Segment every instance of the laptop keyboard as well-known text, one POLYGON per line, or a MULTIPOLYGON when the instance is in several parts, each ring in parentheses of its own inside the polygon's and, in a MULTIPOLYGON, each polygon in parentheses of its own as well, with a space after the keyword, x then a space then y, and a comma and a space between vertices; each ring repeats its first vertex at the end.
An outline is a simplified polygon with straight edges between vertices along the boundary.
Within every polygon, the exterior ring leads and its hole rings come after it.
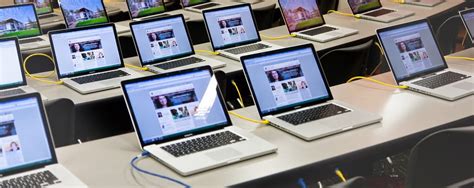
POLYGON ((200 137, 182 142, 177 143, 161 147, 164 150, 176 157, 180 157, 186 155, 191 154, 202 151, 208 150, 214 148, 231 144, 247 140, 229 131, 225 131, 201 137, 200 137))
POLYGON ((379 10, 364 14, 369 16, 376 17, 380 16, 390 13, 395 12, 394 10, 386 9, 379 9, 379 10))
POLYGON ((424 87, 432 89, 435 89, 439 87, 443 86, 462 80, 472 77, 470 76, 454 72, 449 71, 438 75, 426 78, 425 79, 414 82, 413 84, 424 87))
POLYGON ((167 62, 165 63, 154 65, 154 66, 165 70, 175 68, 184 66, 201 62, 204 62, 204 60, 196 57, 189 57, 187 58, 181 59, 167 62))
POLYGON ((255 44, 249 45, 241 47, 225 50, 226 52, 234 54, 241 54, 245 53, 259 50, 269 48, 271 47, 268 45, 263 44, 259 43, 257 43, 255 44))
POLYGON ((198 6, 194 6, 193 8, 201 10, 204 9, 212 7, 219 5, 220 4, 214 3, 208 3, 206 4, 200 5, 198 6))
POLYGON ((23 39, 19 40, 20 45, 21 44, 28 43, 36 42, 45 41, 41 38, 37 37, 33 37, 31 38, 23 39))
POLYGON ((116 78, 126 76, 130 75, 129 74, 121 70, 117 70, 119 71, 115 71, 97 74, 71 79, 74 81, 79 84, 84 84, 99 81, 116 78))
POLYGON ((169 16, 171 15, 169 14, 156 14, 158 15, 149 16, 142 18, 139 19, 143 20, 148 20, 158 18, 169 16))
POLYGON ((23 176, 15 178, 14 178, 0 182, 0 187, 44 187, 50 185, 61 183, 62 182, 49 171, 42 171, 44 172, 40 172, 23 176))
POLYGON ((10 96, 17 95, 25 93, 25 91, 21 89, 14 89, 12 90, 0 91, 0 96, 10 96))
POLYGON ((328 32, 333 31, 338 29, 336 28, 335 28, 327 26, 325 26, 317 28, 302 32, 300 33, 307 35, 313 36, 328 32))
POLYGON ((283 120, 294 125, 298 125, 317 120, 341 114, 348 112, 350 112, 350 110, 339 106, 334 104, 329 104, 321 106, 320 106, 301 111, 300 111, 279 117, 278 118, 283 120))
POLYGON ((54 17, 58 17, 58 15, 54 14, 47 14, 39 16, 40 19, 44 19, 54 17))

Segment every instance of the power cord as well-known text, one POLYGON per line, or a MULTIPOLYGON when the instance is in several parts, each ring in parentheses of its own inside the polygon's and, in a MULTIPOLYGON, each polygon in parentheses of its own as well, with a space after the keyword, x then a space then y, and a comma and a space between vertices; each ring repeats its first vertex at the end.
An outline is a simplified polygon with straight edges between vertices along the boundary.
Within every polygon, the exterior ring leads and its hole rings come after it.
POLYGON ((244 104, 243 98, 241 94, 240 90, 238 86, 234 80, 231 80, 232 85, 233 85, 237 92, 239 99, 238 97, 238 102, 243 109, 245 107, 244 104))
POLYGON ((379 43, 377 42, 373 43, 377 46, 380 52, 380 61, 374 69, 369 75, 369 76, 373 76, 376 73, 383 63, 382 59, 384 59, 381 57, 385 55, 383 49, 379 43))
POLYGON ((394 88, 403 89, 408 89, 408 86, 404 86, 404 85, 401 86, 389 84, 375 79, 368 77, 360 76, 356 76, 354 77, 353 77, 346 82, 347 83, 349 83, 355 80, 363 79, 366 80, 379 84, 385 86, 394 88))
POLYGON ((294 37, 297 35, 295 34, 290 34, 281 36, 277 36, 275 37, 261 34, 262 37, 269 40, 278 40, 288 38, 294 37))
POLYGON ((147 67, 142 67, 129 64, 124 64, 126 67, 142 71, 147 71, 150 69, 147 67))
POLYGON ((346 179, 344 175, 341 170, 340 171, 337 167, 335 170, 335 174, 344 182, 346 182, 346 179))
POLYGON ((267 120, 257 120, 250 118, 244 116, 237 113, 233 111, 229 111, 228 113, 241 119, 251 122, 259 124, 262 124, 267 125, 271 123, 267 120))
POLYGON ((455 56, 445 56, 446 59, 457 59, 470 61, 474 61, 474 58, 469 57, 455 56))
POLYGON ((330 10, 326 13, 333 13, 345 16, 353 17, 359 19, 361 18, 361 15, 357 14, 353 15, 355 14, 346 13, 334 10, 330 10))
POLYGON ((28 60, 32 58, 32 57, 39 56, 45 57, 48 58, 54 65, 54 61, 52 57, 46 54, 42 53, 33 53, 25 58, 23 62, 23 68, 26 75, 27 76, 33 79, 38 81, 47 83, 51 84, 55 84, 59 85, 63 84, 63 81, 56 81, 46 80, 43 78, 48 78, 52 76, 56 71, 56 66, 52 66, 54 67, 53 71, 49 74, 44 76, 37 76, 30 74, 30 72, 28 70, 26 65, 27 65, 28 60))
POLYGON ((175 183, 183 186, 186 188, 190 188, 191 186, 185 183, 173 178, 155 173, 144 170, 138 167, 135 163, 144 158, 150 156, 150 153, 146 151, 144 151, 139 155, 133 158, 130 163, 133 169, 137 170, 139 172, 149 175, 164 179, 175 183))
POLYGON ((207 53, 211 55, 218 55, 221 53, 217 52, 216 52, 208 50, 195 50, 195 52, 200 53, 207 53))

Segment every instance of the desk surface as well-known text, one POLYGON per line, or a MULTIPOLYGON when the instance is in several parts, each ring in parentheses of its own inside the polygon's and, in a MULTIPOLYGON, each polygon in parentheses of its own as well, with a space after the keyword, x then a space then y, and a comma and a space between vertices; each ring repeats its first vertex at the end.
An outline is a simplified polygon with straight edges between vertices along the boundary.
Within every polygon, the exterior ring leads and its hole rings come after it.
MULTIPOLYGON (((335 98, 365 110, 380 114, 384 119, 379 123, 310 142, 307 142, 272 127, 251 123, 232 117, 234 124, 253 133, 278 146, 277 153, 241 162, 187 177, 182 177, 151 158, 144 159, 138 164, 141 168, 180 179, 193 186, 200 187, 221 187, 248 181, 328 159, 401 138, 474 114, 474 95, 453 102, 449 102, 436 98, 404 90, 388 88, 364 81, 357 81, 352 83, 339 85, 331 88, 335 98)), ((178 186, 169 182, 132 171, 129 163, 140 151, 135 135, 131 133, 57 149, 58 159, 65 166, 91 187, 118 186, 153 186, 174 187, 178 186)), ((448 60, 450 67, 474 73, 474 62, 462 60, 448 60)), ((256 107, 249 107, 237 111, 240 113, 257 119, 256 107)), ((391 74, 386 73, 376 77, 379 79, 390 83, 394 82, 391 74)), ((474 49, 470 49, 454 55, 474 55, 474 49)))

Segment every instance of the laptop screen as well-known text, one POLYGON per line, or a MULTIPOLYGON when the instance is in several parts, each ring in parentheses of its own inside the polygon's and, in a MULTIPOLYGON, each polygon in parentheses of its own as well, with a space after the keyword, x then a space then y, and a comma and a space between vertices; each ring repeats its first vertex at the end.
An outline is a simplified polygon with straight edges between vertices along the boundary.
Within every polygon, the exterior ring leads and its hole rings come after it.
POLYGON ((65 30, 61 32, 54 33, 50 33, 51 44, 56 63, 58 68, 59 77, 67 77, 109 69, 113 68, 120 67, 122 62, 114 27, 113 25, 104 25, 99 27, 86 28, 78 30, 65 30))
POLYGON ((33 166, 51 164, 55 160, 52 153, 53 148, 48 140, 49 135, 45 132, 47 125, 42 116, 42 110, 37 98, 35 97, 19 97, 8 100, 0 100, 0 107, 0 174, 8 173, 11 171, 19 171, 30 168, 33 166))
POLYGON ((15 39, 11 39, 9 40, 0 40, 0 89, 15 87, 26 84, 23 73, 21 63, 21 59, 19 53, 18 45, 15 39))
POLYGON ((213 47, 214 50, 216 50, 228 47, 236 46, 240 44, 245 44, 260 41, 260 39, 254 20, 252 12, 249 4, 242 5, 222 8, 205 11, 204 10, 203 14, 213 47))
POLYGON ((290 32, 295 32, 322 25, 324 24, 324 20, 322 15, 320 13, 319 9, 317 5, 316 0, 279 0, 280 7, 281 7, 286 24, 290 32))
POLYGON ((14 37, 23 38, 41 35, 41 30, 36 16, 35 9, 33 4, 26 4, 22 5, 18 5, 12 6, 0 7, 0 37, 14 37))
POLYGON ((141 22, 132 23, 131 28, 133 35, 142 64, 145 65, 170 59, 187 55, 190 55, 194 53, 189 39, 187 30, 182 16, 174 16, 155 20, 149 20, 141 22))
POLYGON ((127 2, 130 14, 132 18, 132 19, 137 18, 153 15, 165 12, 165 8, 164 4, 162 0, 149 0, 145 1, 141 0, 127 0, 127 2))
POLYGON ((286 110, 323 100, 332 98, 328 87, 316 56, 312 47, 306 45, 302 47, 292 48, 266 53, 255 55, 247 58, 243 58, 242 62, 256 101, 262 116, 276 113, 277 111, 286 110))
POLYGON ((163 76, 145 78, 138 81, 134 81, 124 84, 123 87, 128 100, 128 104, 135 121, 137 132, 141 138, 141 142, 145 145, 175 138, 205 130, 223 126, 230 125, 230 120, 229 120, 217 89, 217 82, 210 72, 210 70, 194 69, 183 73, 171 74, 163 76))
POLYGON ((385 51, 388 61, 397 81, 404 81, 425 73, 430 73, 433 71, 447 66, 439 50, 429 25, 425 20, 420 22, 414 22, 379 31, 378 30, 378 35, 385 51))
POLYGON ((109 22, 106 14, 105 7, 102 0, 61 0, 60 5, 64 18, 67 28, 72 28, 81 27, 99 24, 109 22))
POLYGON ((187 7, 192 6, 199 4, 210 2, 210 0, 181 0, 181 4, 182 2, 183 7, 187 7))
POLYGON ((463 11, 460 14, 463 21, 471 39, 471 41, 474 41, 474 9, 471 9, 463 11))
POLYGON ((376 9, 382 7, 380 0, 348 0, 348 3, 351 9, 354 14, 359 14, 368 11, 376 9))
POLYGON ((15 4, 33 3, 35 4, 37 14, 40 15, 44 14, 51 13, 53 12, 53 8, 50 0, 14 0, 15 4))

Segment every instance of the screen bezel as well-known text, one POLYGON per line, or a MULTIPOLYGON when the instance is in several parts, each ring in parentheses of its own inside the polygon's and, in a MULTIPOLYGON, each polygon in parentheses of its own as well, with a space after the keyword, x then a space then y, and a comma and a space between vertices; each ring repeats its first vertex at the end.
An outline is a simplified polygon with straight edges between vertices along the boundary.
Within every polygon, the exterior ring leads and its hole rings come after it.
POLYGON ((406 23, 388 27, 376 30, 378 40, 379 40, 384 52, 384 54, 388 54, 384 43, 382 39, 381 41, 380 33, 387 32, 393 30, 411 26, 423 23, 427 24, 434 41, 436 45, 436 48, 441 57, 443 65, 444 66, 439 66, 439 68, 430 69, 422 71, 402 79, 399 79, 393 68, 389 55, 385 55, 385 57, 387 61, 387 63, 392 71, 394 78, 398 85, 401 81, 402 82, 416 78, 446 69, 448 67, 444 57, 441 52, 440 47, 439 49, 439 44, 436 38, 433 34, 433 30, 431 24, 425 19, 420 19, 422 20, 418 20, 406 23))
MULTIPOLYGON (((323 69, 319 58, 313 44, 305 44, 301 45, 280 49, 250 55, 241 57, 241 61, 243 68, 245 77, 249 85, 250 91, 252 92, 253 100, 257 107, 260 117, 262 118, 268 115, 273 115, 283 113, 294 110, 323 103, 334 99, 330 89, 325 73, 323 69), (283 53, 298 50, 305 49, 307 48, 311 48, 318 67, 321 73, 322 78, 324 82, 325 87, 328 93, 328 97, 317 100, 306 101, 302 104, 293 105, 282 108, 271 112, 263 113, 260 106, 255 93, 254 86, 251 80, 248 75, 249 74, 246 65, 245 67, 245 62, 249 59, 257 58, 265 56, 283 53)), ((259 85, 254 85, 257 87, 259 85)))
POLYGON ((176 59, 192 55, 196 54, 195 53, 194 47, 191 40, 188 28, 183 15, 181 14, 176 14, 178 15, 173 15, 162 17, 151 19, 146 19, 146 20, 130 22, 129 25, 132 35, 132 37, 135 47, 137 53, 140 61, 141 66, 142 66, 164 62, 174 59, 176 59), (152 22, 162 21, 168 19, 173 19, 177 18, 180 17, 184 26, 187 35, 188 43, 189 43, 191 47, 191 51, 187 53, 180 54, 180 55, 163 58, 151 61, 152 62, 146 63, 144 62, 142 57, 142 53, 138 45, 135 34, 136 34, 133 27, 135 25, 146 24, 152 22))
POLYGON ((158 0, 161 2, 164 9, 162 12, 155 13, 143 16, 139 16, 135 17, 132 16, 130 4, 129 5, 130 0, 126 0, 126 2, 130 18, 130 19, 134 19, 146 17, 156 15, 161 14, 167 11, 165 4, 163 0, 158 0))
POLYGON ((378 9, 383 7, 381 1, 379 0, 377 0, 380 6, 365 10, 364 11, 356 12, 352 9, 351 3, 349 2, 350 0, 347 1, 347 2, 349 6, 349 8, 352 12, 354 14, 360 14, 374 10, 378 9))
POLYGON ((211 1, 209 0, 205 0, 202 2, 195 4, 187 6, 184 6, 183 0, 180 0, 180 3, 183 8, 186 8, 195 6, 200 5, 205 3, 209 3, 211 1))
POLYGON ((61 12, 63 16, 63 19, 65 23, 66 28, 71 29, 87 27, 97 25, 105 24, 110 22, 110 20, 108 16, 107 9, 106 11, 105 5, 103 1, 104 0, 100 0, 102 7, 104 11, 105 17, 107 20, 107 22, 92 24, 93 25, 81 26, 77 27, 77 26, 74 28, 69 28, 69 24, 67 18, 66 19, 66 14, 64 14, 64 10, 62 6, 62 2, 60 0, 59 4, 61 12))
MULTIPOLYGON (((21 37, 15 36, 19 39, 28 38, 39 36, 40 36, 44 33, 43 32, 40 25, 38 16, 36 12, 36 8, 34 4, 32 3, 26 3, 24 4, 11 5, 5 6, 1 6, 0 9, 4 9, 16 7, 25 6, 31 6, 33 7, 34 15, 35 16, 37 25, 39 30, 39 34, 35 35, 25 36, 21 37)), ((0 37, 1 38, 8 38, 6 37, 0 37)))
POLYGON ((0 90, 14 88, 27 85, 26 78, 23 67, 23 59, 21 55, 19 43, 17 37, 11 37, 7 38, 4 38, 0 39, 0 43, 14 41, 16 46, 18 59, 22 77, 22 83, 17 84, 13 84, 6 86, 0 86, 0 90))
POLYGON ((230 6, 220 7, 212 9, 207 9, 203 10, 202 14, 206 28, 207 33, 210 41, 211 42, 211 46, 214 52, 215 51, 225 49, 227 49, 243 45, 259 42, 261 41, 261 37, 257 26, 256 23, 255 17, 250 4, 246 3, 242 4, 239 4, 230 6), (252 17, 254 27, 256 31, 257 35, 257 39, 240 42, 232 44, 225 45, 220 47, 216 47, 214 43, 214 40, 212 39, 208 23, 207 24, 206 14, 210 12, 222 11, 223 10, 238 8, 242 8, 240 7, 247 7, 249 10, 252 17))
MULTIPOLYGON (((36 11, 37 13, 37 15, 42 15, 49 14, 54 12, 54 8, 53 8, 51 0, 46 0, 48 1, 50 6, 48 7, 50 7, 50 11, 42 13, 39 13, 36 11)), ((13 0, 13 2, 15 5, 22 4, 30 4, 28 3, 20 3, 15 0, 13 0)), ((32 2, 29 3, 35 4, 34 5, 36 10, 36 8, 36 4, 32 2)))
POLYGON ((319 27, 326 24, 326 22, 324 18, 324 15, 320 13, 319 4, 318 6, 316 0, 314 0, 316 4, 318 10, 320 14, 322 21, 322 23, 316 25, 310 26, 304 28, 293 30, 295 31, 290 31, 290 28, 287 22, 286 17, 284 13, 283 6, 281 4, 281 0, 278 0, 278 3, 280 8, 280 12, 281 14, 286 27, 287 27, 288 32, 291 33, 298 32, 309 29, 319 27))
POLYGON ((45 167, 45 166, 58 163, 57 162, 57 158, 56 156, 54 143, 52 139, 51 132, 43 103, 41 97, 39 93, 30 93, 26 94, 14 96, 4 98, 0 98, 0 103, 18 100, 23 100, 31 98, 35 98, 37 101, 45 132, 45 136, 47 137, 47 141, 49 145, 49 148, 51 156, 51 160, 49 160, 49 162, 40 163, 31 165, 26 165, 26 167, 15 167, 15 169, 6 171, 2 174, 0 174, 0 177, 2 177, 10 175, 28 171, 45 167))
POLYGON ((134 110, 131 104, 129 95, 126 89, 126 85, 131 84, 158 79, 196 72, 199 72, 205 70, 209 72, 212 80, 212 77, 214 77, 212 68, 209 65, 204 66, 166 73, 155 75, 139 78, 123 81, 121 83, 121 87, 122 91, 133 125, 140 144, 142 148, 149 145, 159 144, 192 136, 210 132, 224 128, 232 125, 232 123, 229 115, 220 89, 218 84, 216 90, 219 101, 226 117, 227 123, 217 126, 209 127, 202 129, 194 131, 191 133, 188 132, 184 133, 177 133, 172 137, 168 137, 164 139, 148 143, 144 143, 140 128, 136 119, 134 110))
POLYGON ((474 15, 474 8, 469 8, 471 9, 468 9, 460 11, 459 12, 460 17, 464 25, 469 36, 472 42, 473 40, 474 42, 474 31, 472 31, 470 30, 466 21, 464 17, 465 14, 473 13, 474 15))
POLYGON ((123 57, 121 51, 121 49, 117 35, 116 29, 114 24, 112 23, 106 23, 106 24, 90 26, 88 27, 80 27, 72 29, 66 29, 51 31, 48 33, 50 44, 51 42, 51 51, 54 62, 56 70, 57 76, 59 79, 80 76, 90 74, 112 70, 125 67, 124 66, 123 57), (111 27, 113 28, 114 38, 116 43, 119 56, 120 60, 120 64, 117 65, 112 67, 96 70, 92 70, 90 71, 71 74, 64 76, 60 74, 60 71, 59 66, 57 61, 56 52, 52 38, 52 35, 81 31, 86 30, 91 30, 96 29, 105 28, 107 27, 111 27))

